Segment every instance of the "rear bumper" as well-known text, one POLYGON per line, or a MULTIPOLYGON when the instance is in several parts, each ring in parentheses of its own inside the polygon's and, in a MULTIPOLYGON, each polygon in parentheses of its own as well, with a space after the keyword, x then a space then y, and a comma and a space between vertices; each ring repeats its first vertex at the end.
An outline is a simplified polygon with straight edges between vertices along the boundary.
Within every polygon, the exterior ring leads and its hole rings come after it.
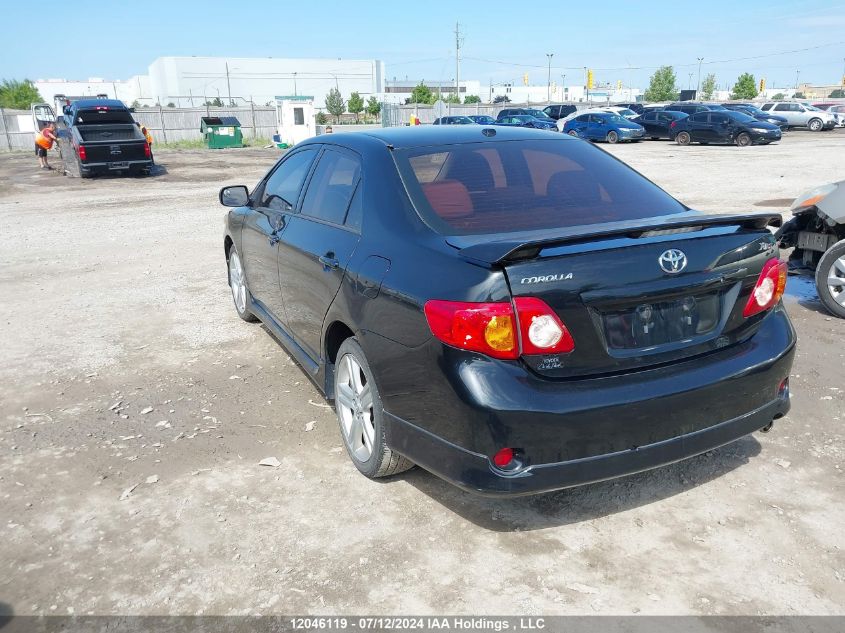
POLYGON ((487 457, 463 449, 408 423, 388 414, 391 427, 391 442, 397 450, 436 475, 469 492, 492 496, 521 496, 546 492, 612 479, 660 467, 692 457, 732 442, 763 428, 789 411, 790 404, 788 396, 776 399, 755 410, 733 419, 724 421, 702 430, 652 444, 614 453, 561 462, 531 466, 512 474, 496 468, 487 457))
POLYGON ((118 171, 122 171, 132 169, 136 169, 151 168, 153 164, 152 158, 148 159, 119 161, 113 161, 127 164, 126 168, 113 169, 109 166, 114 163, 106 162, 90 162, 82 163, 80 167, 83 174, 95 174, 114 173, 118 171))
POLYGON ((467 357, 462 351, 439 359, 435 368, 419 363, 420 378, 430 385, 424 392, 409 390, 407 382, 400 394, 388 380, 384 390, 388 445, 420 466, 466 490, 484 494, 523 495, 560 489, 626 475, 676 462, 733 441, 768 425, 789 411, 788 390, 781 394, 778 387, 791 371, 796 335, 782 307, 777 308, 763 320, 752 338, 704 356, 657 368, 608 377, 557 381, 540 378, 519 364, 467 357), (490 457, 505 446, 516 450, 519 468, 507 472, 494 467, 490 457), (436 384, 439 376, 449 385, 436 384))

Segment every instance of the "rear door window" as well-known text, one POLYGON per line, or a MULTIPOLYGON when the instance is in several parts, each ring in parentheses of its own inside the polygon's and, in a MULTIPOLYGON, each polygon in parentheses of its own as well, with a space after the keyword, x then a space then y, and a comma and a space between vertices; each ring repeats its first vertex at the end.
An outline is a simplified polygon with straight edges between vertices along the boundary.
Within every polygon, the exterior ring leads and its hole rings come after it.
POLYGON ((434 230, 447 235, 504 233, 520 231, 540 230, 682 213, 686 208, 652 183, 616 159, 591 145, 562 139, 522 141, 499 141, 397 150, 394 154, 402 179, 419 214, 434 230))
POLYGON ((301 214, 323 220, 335 224, 343 224, 361 172, 361 163, 355 156, 328 149, 321 156, 308 185, 301 209, 301 214))

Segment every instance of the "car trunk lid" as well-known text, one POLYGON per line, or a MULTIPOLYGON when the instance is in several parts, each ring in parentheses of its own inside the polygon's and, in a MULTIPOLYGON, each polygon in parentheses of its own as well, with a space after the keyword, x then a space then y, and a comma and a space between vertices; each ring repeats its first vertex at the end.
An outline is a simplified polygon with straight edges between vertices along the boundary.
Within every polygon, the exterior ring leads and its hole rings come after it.
POLYGON ((454 247, 462 243, 461 255, 480 264, 503 268, 514 298, 532 296, 544 300, 560 318, 575 339, 575 349, 568 354, 522 356, 524 361, 537 372, 552 377, 575 377, 629 371, 681 360, 735 343, 748 336, 759 319, 744 319, 741 313, 765 262, 778 255, 774 239, 766 225, 780 222, 780 215, 764 214, 708 216, 699 213, 674 217, 568 228, 553 235, 513 236, 486 243, 474 236, 447 239, 454 247))

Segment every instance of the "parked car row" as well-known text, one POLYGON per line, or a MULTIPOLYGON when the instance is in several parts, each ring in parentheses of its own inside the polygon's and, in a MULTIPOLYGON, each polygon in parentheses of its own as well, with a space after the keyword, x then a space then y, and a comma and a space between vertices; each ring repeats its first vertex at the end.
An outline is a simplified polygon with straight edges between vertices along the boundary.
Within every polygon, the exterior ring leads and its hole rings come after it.
POLYGON ((794 102, 765 102, 760 109, 751 103, 735 103, 723 104, 686 101, 666 104, 648 104, 630 103, 577 110, 574 105, 552 104, 541 110, 533 108, 504 108, 495 119, 487 115, 455 116, 439 117, 434 125, 459 124, 474 124, 512 126, 558 131, 589 140, 610 142, 668 139, 683 145, 693 143, 708 144, 725 143, 738 145, 765 144, 780 140, 783 132, 793 127, 805 127, 812 131, 828 130, 845 123, 845 104, 819 104, 825 108, 794 102))

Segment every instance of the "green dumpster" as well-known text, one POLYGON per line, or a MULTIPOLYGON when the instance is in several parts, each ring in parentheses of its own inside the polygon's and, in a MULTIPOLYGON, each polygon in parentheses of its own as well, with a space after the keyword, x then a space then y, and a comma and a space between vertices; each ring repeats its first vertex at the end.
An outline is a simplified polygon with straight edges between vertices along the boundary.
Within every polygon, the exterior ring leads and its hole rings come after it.
POLYGON ((201 122, 201 131, 206 146, 210 149, 215 149, 233 147, 242 147, 243 143, 243 139, 240 121, 235 117, 230 116, 228 117, 202 117, 201 122))

